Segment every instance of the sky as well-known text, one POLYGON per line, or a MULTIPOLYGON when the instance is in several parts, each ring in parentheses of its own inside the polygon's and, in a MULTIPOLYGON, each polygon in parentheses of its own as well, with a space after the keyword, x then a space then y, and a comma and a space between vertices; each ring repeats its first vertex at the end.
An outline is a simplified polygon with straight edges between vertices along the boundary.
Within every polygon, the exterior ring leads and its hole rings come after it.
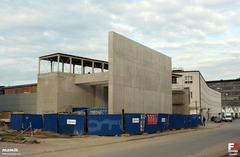
POLYGON ((98 59, 108 60, 108 31, 114 31, 167 55, 172 58, 172 67, 187 70, 199 70, 206 80, 233 79, 240 77, 240 0, 133 0, 124 0, 120 1, 112 0, 7 0, 0 0, 0 84, 5 86, 32 83, 37 82, 38 56, 59 52, 65 53, 98 59))

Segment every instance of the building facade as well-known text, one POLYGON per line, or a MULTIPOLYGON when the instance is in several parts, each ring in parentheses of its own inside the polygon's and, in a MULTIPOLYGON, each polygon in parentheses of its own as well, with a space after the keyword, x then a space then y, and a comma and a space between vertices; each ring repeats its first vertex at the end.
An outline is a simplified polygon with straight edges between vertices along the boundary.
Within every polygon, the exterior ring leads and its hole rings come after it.
POLYGON ((4 94, 7 95, 13 94, 28 93, 36 93, 37 91, 37 85, 36 83, 34 84, 29 84, 14 86, 4 87, 4 94))
POLYGON ((179 85, 177 87, 177 78, 183 77, 181 76, 183 75, 175 74, 173 72, 172 77, 172 84, 175 84, 172 87, 172 113, 175 114, 184 114, 188 115, 190 112, 190 106, 189 108, 190 100, 190 91, 188 87, 184 87, 179 85))
POLYGON ((23 85, 11 86, 5 87, 1 87, 0 91, 0 112, 6 111, 19 112, 17 111, 31 113, 36 113, 36 107, 37 93, 36 95, 37 84, 27 84, 23 85))
POLYGON ((223 80, 207 81, 208 86, 213 89, 221 93, 222 95, 222 106, 223 112, 230 112, 234 114, 239 114, 240 112, 240 79, 233 79, 229 80, 223 80))
POLYGON ((173 89, 189 88, 190 92, 189 114, 201 114, 207 118, 208 120, 213 116, 217 116, 220 112, 221 114, 221 93, 218 92, 208 87, 208 86, 205 81, 205 80, 199 71, 192 71, 174 70, 173 73, 176 74, 182 75, 182 77, 176 78, 176 81, 173 81, 173 89))

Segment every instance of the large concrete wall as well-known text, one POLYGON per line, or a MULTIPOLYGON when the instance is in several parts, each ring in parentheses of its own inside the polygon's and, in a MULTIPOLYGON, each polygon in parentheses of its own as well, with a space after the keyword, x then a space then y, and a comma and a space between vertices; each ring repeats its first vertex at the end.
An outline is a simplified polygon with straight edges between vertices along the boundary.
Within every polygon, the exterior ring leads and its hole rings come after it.
POLYGON ((50 73, 48 74, 44 74, 38 75, 38 79, 37 94, 37 113, 55 113, 57 112, 58 94, 58 75, 55 73, 50 73))
POLYGON ((109 100, 109 113, 121 113, 122 109, 124 109, 126 113, 172 113, 172 102, 171 79, 171 58, 131 40, 118 34, 113 32, 109 32, 109 100))
POLYGON ((92 107, 104 105, 106 106, 107 102, 106 98, 106 94, 104 94, 104 87, 99 86, 79 85, 75 84, 75 79, 80 77, 80 75, 71 74, 69 73, 64 73, 58 72, 60 73, 52 73, 42 74, 38 76, 37 107, 37 113, 47 113, 66 112, 70 112, 73 107, 92 107))
POLYGON ((3 111, 13 111, 11 112, 22 111, 28 113, 36 113, 36 93, 22 93, 20 94, 2 95, 0 95, 0 112, 3 111))

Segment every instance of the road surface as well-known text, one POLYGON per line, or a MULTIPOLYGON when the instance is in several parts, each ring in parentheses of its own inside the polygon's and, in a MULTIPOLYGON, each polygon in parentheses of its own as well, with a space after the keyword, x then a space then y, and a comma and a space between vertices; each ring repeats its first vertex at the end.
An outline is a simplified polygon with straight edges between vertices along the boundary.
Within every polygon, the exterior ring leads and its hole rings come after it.
POLYGON ((227 154, 227 146, 228 142, 237 142, 240 146, 240 120, 236 120, 232 123, 212 124, 208 124, 207 128, 201 129, 203 128, 191 130, 191 129, 154 134, 148 135, 149 134, 136 136, 108 137, 91 136, 71 138, 36 138, 40 140, 40 144, 19 144, 4 142, 0 142, 0 148, 17 148, 19 153, 23 156, 36 157, 107 157, 221 157, 227 154))
POLYGON ((227 154, 227 142, 240 142, 240 120, 236 120, 232 123, 225 123, 221 127, 210 129, 201 129, 197 131, 193 131, 189 132, 174 134, 163 136, 158 136, 156 137, 138 140, 134 140, 126 142, 116 143, 106 145, 83 148, 79 147, 80 148, 75 147, 72 149, 60 150, 51 152, 47 152, 39 154, 35 154, 35 156, 42 156, 61 157, 65 156, 88 157, 162 157, 192 157, 196 156, 197 157, 222 156, 227 154))

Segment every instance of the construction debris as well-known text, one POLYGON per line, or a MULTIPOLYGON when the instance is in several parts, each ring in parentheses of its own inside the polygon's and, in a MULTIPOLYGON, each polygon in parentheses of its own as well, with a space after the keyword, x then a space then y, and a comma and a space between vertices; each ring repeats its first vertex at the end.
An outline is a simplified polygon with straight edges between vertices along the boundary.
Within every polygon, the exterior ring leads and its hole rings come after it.
POLYGON ((22 132, 18 133, 20 132, 9 130, 3 130, 1 131, 0 132, 0 137, 1 135, 0 142, 5 142, 20 143, 20 144, 22 143, 37 144, 41 142, 37 141, 34 137, 26 137, 26 135, 22 132))

